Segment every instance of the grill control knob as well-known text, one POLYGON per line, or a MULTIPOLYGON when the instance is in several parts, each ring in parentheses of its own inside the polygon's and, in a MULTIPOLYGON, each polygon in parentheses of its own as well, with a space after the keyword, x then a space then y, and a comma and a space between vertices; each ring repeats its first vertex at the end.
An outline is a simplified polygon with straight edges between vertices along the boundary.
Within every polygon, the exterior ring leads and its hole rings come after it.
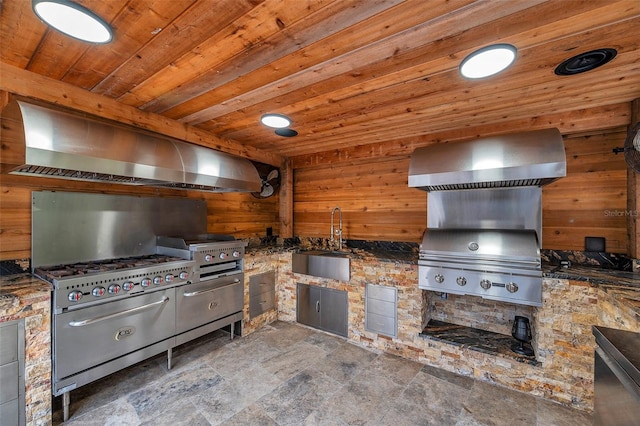
POLYGON ((129 291, 133 289, 134 285, 134 283, 130 281, 128 281, 123 283, 122 287, 125 291, 129 291))
POLYGON ((108 287, 108 293, 117 295, 120 291, 121 290, 121 286, 117 284, 113 284, 108 287))
POLYGON ((81 291, 75 290, 77 291, 73 291, 68 294, 68 300, 72 302, 76 302, 80 300, 81 299, 83 295, 81 291))
POLYGON ((507 290, 508 291, 511 293, 514 293, 518 291, 519 288, 517 284, 513 282, 510 282, 505 286, 507 290))
POLYGON ((142 287, 149 287, 151 283, 151 279, 147 278, 143 278, 145 279, 142 279, 140 284, 141 284, 142 287))
POLYGON ((437 283, 440 283, 444 282, 445 277, 441 274, 436 274, 434 278, 437 283))
POLYGON ((162 284, 163 282, 163 278, 160 276, 156 276, 155 278, 154 276, 153 283, 156 285, 162 284))
POLYGON ((482 279, 484 280, 481 280, 480 285, 483 289, 488 290, 492 285, 491 281, 486 279, 482 279))
POLYGON ((188 272, 184 271, 182 271, 181 273, 180 271, 179 278, 183 280, 187 279, 189 275, 188 272))
POLYGON ((240 252, 236 251, 234 251, 233 250, 232 257, 237 258, 240 256, 240 252))
POLYGON ((104 287, 100 286, 99 287, 95 287, 92 291, 93 296, 98 297, 102 296, 105 294, 106 290, 104 287))
POLYGON ((213 259, 213 257, 209 254, 208 254, 204 256, 204 260, 207 262, 211 262, 213 259))
POLYGON ((465 286, 467 283, 467 281, 465 277, 459 276, 461 277, 457 277, 456 282, 459 286, 465 286))
POLYGON ((172 282, 174 279, 175 278, 173 274, 167 274, 165 277, 165 281, 168 283, 172 282))
POLYGON ((221 259, 225 259, 227 258, 227 254, 223 252, 222 251, 219 255, 220 260, 221 259))

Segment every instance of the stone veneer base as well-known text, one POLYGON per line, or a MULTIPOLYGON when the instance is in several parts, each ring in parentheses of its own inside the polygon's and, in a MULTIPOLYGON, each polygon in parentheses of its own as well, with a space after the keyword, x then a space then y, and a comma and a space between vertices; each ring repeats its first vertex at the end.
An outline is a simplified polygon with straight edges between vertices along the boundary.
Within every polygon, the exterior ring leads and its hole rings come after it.
MULTIPOLYGON (((480 329, 453 324, 431 319, 420 335, 422 338, 435 340, 476 351, 509 359, 534 366, 541 366, 540 362, 536 360, 535 356, 527 356, 516 353, 511 350, 511 346, 517 342, 513 337, 480 329)), ((526 343, 524 346, 529 348, 532 346, 526 343)))

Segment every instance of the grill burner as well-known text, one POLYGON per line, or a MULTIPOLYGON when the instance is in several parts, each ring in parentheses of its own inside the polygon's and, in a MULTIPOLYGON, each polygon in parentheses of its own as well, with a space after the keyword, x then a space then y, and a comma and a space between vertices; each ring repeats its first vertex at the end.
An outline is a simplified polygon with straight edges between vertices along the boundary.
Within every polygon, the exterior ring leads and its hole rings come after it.
POLYGON ((50 282, 62 277, 69 277, 94 274, 104 272, 155 265, 175 261, 185 260, 180 258, 171 256, 154 254, 150 255, 111 259, 82 263, 41 267, 36 268, 34 272, 38 276, 50 282))

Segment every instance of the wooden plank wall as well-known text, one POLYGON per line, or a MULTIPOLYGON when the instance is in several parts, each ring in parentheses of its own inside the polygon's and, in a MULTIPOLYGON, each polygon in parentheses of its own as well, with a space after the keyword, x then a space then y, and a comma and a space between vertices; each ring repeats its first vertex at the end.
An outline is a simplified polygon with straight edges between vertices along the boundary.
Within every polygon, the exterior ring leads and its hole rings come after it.
MULTIPOLYGON (((343 216, 343 236, 348 239, 419 242, 426 223, 426 193, 409 187, 408 180, 409 156, 382 158, 351 162, 334 166, 330 164, 322 166, 294 169, 294 234, 298 236, 321 237, 326 238, 330 237, 330 214, 332 209, 337 206, 341 208, 343 216)), ((337 224, 338 217, 333 216, 337 224)))
POLYGON ((623 147, 627 129, 622 128, 603 133, 569 136, 565 137, 565 147, 567 154, 567 176, 543 188, 543 248, 566 250, 584 250, 584 238, 588 236, 606 238, 606 252, 617 253, 626 253, 627 249, 626 209, 627 197, 627 166, 622 154, 615 155, 612 151, 614 147, 623 147))
MULTIPOLYGON (((391 157, 373 157, 344 162, 331 161, 310 163, 314 165, 304 166, 302 161, 297 161, 298 167, 294 171, 294 235, 329 238, 330 234, 330 211, 337 205, 343 210, 344 238, 349 239, 414 242, 419 243, 426 225, 427 193, 406 186, 410 154, 391 157)), ((619 127, 612 130, 587 132, 565 137, 568 175, 543 189, 543 248, 563 250, 584 250, 585 236, 606 237, 607 252, 625 253, 627 248, 626 225, 626 164, 622 155, 614 155, 611 149, 624 145, 625 128, 619 127)))
POLYGON ((247 193, 210 193, 198 191, 187 191, 147 188, 122 185, 80 182, 36 177, 1 175, 0 180, 0 260, 21 259, 31 258, 31 193, 35 190, 90 192, 110 194, 169 197, 185 197, 205 200, 207 204, 207 232, 212 233, 229 234, 239 238, 254 238, 265 236, 267 227, 272 227, 274 236, 279 234, 278 195, 265 199, 257 199, 247 193))

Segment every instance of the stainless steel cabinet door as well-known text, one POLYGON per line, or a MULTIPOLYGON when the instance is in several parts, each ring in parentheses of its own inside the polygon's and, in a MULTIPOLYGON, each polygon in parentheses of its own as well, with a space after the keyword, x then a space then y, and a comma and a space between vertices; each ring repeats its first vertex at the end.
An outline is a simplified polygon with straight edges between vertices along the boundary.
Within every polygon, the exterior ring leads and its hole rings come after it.
POLYGON ((347 292, 299 283, 297 286, 297 322, 347 337, 348 331, 348 299, 347 292))
POLYGON ((304 284, 297 284, 297 321, 303 324, 315 327, 320 327, 320 292, 321 288, 304 284))
POLYGON ((345 337, 349 334, 347 330, 348 315, 347 308, 348 300, 346 291, 323 288, 321 294, 320 306, 321 326, 323 330, 329 331, 345 337))

